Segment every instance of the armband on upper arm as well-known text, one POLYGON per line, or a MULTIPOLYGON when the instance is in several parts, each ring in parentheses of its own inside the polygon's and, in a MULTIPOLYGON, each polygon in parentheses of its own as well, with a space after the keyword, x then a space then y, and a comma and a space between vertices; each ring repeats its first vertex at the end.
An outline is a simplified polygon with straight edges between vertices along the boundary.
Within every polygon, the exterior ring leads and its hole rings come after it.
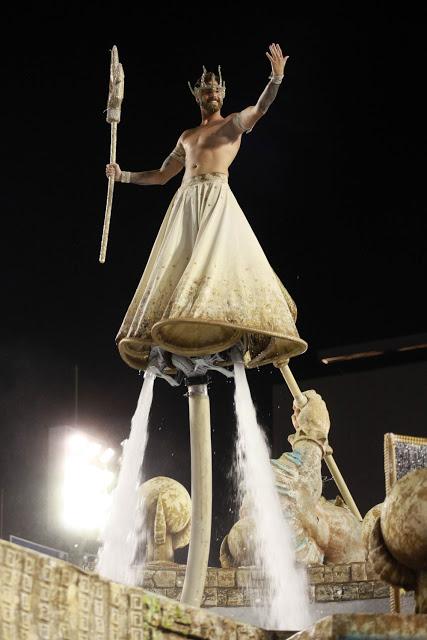
POLYGON ((234 123, 241 132, 244 133, 242 132, 248 133, 252 131, 254 124, 253 126, 249 128, 245 128, 242 122, 241 115, 240 111, 234 115, 234 123))
POLYGON ((180 162, 181 164, 185 165, 185 151, 181 143, 180 145, 180 142, 170 154, 170 156, 174 158, 180 162))

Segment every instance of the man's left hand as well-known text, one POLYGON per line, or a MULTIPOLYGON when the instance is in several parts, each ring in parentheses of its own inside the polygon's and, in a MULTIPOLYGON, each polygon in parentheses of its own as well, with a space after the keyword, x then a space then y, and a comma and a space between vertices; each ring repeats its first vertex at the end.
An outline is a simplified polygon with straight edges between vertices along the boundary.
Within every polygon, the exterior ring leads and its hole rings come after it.
POLYGON ((272 69, 272 75, 279 76, 283 75, 285 66, 289 56, 284 56, 281 50, 280 45, 276 43, 269 44, 269 52, 266 52, 266 55, 270 61, 272 69))

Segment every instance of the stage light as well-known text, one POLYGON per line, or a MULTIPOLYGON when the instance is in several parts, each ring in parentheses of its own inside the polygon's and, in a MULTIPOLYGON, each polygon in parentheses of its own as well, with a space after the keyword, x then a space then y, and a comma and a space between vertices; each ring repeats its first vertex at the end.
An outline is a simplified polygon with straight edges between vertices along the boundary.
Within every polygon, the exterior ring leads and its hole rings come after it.
POLYGON ((100 457, 101 462, 106 463, 107 463, 114 458, 115 452, 113 449, 109 448, 105 450, 100 457))
POLYGON ((114 450, 108 447, 81 431, 68 427, 61 431, 55 430, 57 444, 61 435, 62 445, 51 449, 56 452, 55 476, 57 485, 54 493, 57 511, 56 521, 61 528, 65 528, 71 532, 83 534, 90 537, 96 537, 105 524, 111 500, 111 494, 115 483, 116 475, 112 468, 112 462, 115 455, 114 450))

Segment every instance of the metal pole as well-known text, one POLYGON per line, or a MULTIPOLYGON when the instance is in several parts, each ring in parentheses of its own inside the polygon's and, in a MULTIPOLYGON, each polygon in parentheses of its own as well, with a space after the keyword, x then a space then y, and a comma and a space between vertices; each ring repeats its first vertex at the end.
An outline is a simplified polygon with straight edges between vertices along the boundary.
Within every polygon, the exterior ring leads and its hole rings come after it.
POLYGON ((181 602, 197 607, 201 605, 207 571, 210 546, 212 510, 212 465, 210 423, 210 407, 207 389, 207 384, 189 384, 188 388, 190 427, 191 455, 191 491, 192 509, 191 536, 185 578, 181 598, 181 602))

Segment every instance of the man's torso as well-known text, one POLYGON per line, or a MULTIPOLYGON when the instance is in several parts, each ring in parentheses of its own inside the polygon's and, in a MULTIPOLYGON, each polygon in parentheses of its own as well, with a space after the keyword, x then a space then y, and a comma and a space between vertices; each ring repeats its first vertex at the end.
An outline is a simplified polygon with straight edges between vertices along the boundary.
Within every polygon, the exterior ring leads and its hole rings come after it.
POLYGON ((184 132, 180 138, 185 151, 185 170, 184 181, 193 176, 215 172, 228 174, 228 169, 236 156, 241 144, 241 134, 233 123, 233 113, 222 120, 217 120, 184 132))

